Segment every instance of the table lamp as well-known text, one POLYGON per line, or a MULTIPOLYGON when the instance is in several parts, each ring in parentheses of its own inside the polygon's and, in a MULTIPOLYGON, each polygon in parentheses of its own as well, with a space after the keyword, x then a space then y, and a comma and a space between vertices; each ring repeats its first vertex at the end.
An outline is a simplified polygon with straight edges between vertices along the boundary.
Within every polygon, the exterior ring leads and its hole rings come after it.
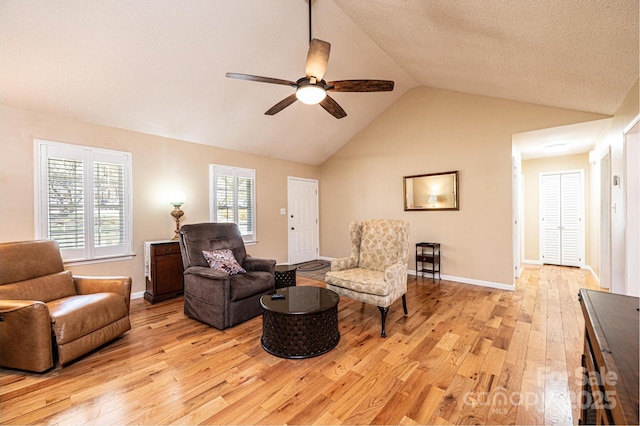
POLYGON ((170 212, 171 216, 175 219, 176 223, 175 235, 172 239, 177 241, 180 227, 180 220, 184 213, 181 208, 185 201, 185 194, 180 191, 174 191, 169 195, 169 200, 170 204, 174 206, 174 209, 170 212))

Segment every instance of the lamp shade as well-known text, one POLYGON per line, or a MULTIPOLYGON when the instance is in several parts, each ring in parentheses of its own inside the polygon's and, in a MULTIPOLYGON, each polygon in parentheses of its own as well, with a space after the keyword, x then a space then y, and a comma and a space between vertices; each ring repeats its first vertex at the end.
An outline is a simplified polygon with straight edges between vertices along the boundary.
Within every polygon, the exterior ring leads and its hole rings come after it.
POLYGON ((185 201, 185 195, 182 191, 174 190, 176 191, 172 191, 169 195, 169 203, 172 205, 177 206, 181 206, 185 201))
POLYGON ((326 92, 324 88, 320 86, 312 85, 307 85, 299 87, 296 91, 296 96, 298 100, 305 104, 312 105, 320 103, 326 96, 326 92))

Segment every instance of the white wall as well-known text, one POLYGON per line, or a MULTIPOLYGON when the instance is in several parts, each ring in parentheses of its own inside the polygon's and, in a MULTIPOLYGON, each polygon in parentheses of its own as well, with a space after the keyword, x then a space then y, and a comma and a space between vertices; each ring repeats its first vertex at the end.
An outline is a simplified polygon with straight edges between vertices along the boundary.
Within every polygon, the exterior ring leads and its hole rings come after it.
POLYGON ((409 267, 415 269, 413 244, 424 240, 442 243, 442 278, 475 284, 514 288, 514 257, 512 135, 516 133, 606 118, 601 115, 560 109, 427 87, 413 88, 321 165, 320 201, 321 215, 321 256, 340 257, 350 254, 348 227, 351 221, 372 218, 404 219, 410 222, 410 241, 412 245, 409 267), (459 170, 459 191, 460 211, 403 211, 403 176, 452 171, 459 170))
POLYGON ((34 238, 34 138, 131 152, 133 159, 133 246, 136 256, 130 260, 74 266, 70 268, 77 275, 125 275, 133 278, 133 293, 143 292, 145 288, 143 250, 143 241, 167 239, 174 236, 175 222, 170 215, 171 208, 164 195, 172 189, 179 189, 185 193, 187 198, 183 208, 185 215, 180 224, 209 222, 209 164, 221 164, 256 169, 257 243, 248 247, 249 253, 256 257, 267 257, 286 263, 288 256, 288 225, 286 215, 280 215, 280 209, 287 206, 287 176, 315 179, 319 178, 319 167, 286 161, 252 154, 98 125, 58 116, 35 113, 0 105, 0 199, 2 203, 0 210, 0 242, 29 240, 34 238))
POLYGON ((625 288, 626 293, 633 296, 640 297, 640 116, 638 116, 632 128, 628 130, 625 136, 626 174, 625 172, 626 194, 626 223, 627 227, 626 238, 626 245, 625 249, 626 253, 625 288))
POLYGON ((611 293, 627 294, 626 275, 626 264, 627 260, 626 245, 627 220, 634 220, 634 218, 626 218, 625 200, 627 187, 622 180, 625 175, 626 162, 624 156, 624 132, 631 124, 640 112, 639 102, 640 96, 640 90, 639 81, 634 84, 613 117, 612 123, 608 131, 603 134, 596 144, 597 158, 600 159, 610 148, 611 156, 611 178, 620 177, 620 184, 611 187, 611 203, 610 207, 611 217, 611 293))

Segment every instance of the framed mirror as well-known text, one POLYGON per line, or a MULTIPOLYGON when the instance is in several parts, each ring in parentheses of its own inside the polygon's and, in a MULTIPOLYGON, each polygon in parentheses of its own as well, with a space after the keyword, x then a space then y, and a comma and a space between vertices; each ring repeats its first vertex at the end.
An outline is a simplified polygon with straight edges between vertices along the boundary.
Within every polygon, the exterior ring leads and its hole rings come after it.
POLYGON ((459 210, 458 193, 458 171, 453 171, 449 172, 408 176, 403 177, 404 193, 404 211, 410 211, 435 210, 459 210))

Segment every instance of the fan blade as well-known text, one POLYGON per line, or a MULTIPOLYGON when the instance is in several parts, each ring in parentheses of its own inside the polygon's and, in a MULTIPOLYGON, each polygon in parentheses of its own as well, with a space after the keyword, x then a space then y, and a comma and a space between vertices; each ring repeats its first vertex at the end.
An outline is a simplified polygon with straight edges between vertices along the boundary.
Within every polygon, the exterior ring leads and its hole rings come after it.
POLYGON ((295 82, 290 81, 281 79, 244 74, 234 73, 226 73, 226 77, 231 78, 259 82, 275 84, 285 85, 293 87, 297 87, 295 82))
POLYGON ((319 103, 324 109, 336 118, 340 119, 348 115, 344 110, 334 99, 327 95, 324 100, 319 103))
POLYGON ((326 83, 330 87, 326 90, 338 92, 371 92, 392 91, 394 87, 394 82, 385 80, 341 80, 326 83))
POLYGON ((279 102, 275 105, 265 112, 265 115, 274 115, 295 102, 297 100, 296 95, 295 93, 286 98, 279 102))
POLYGON ((330 52, 330 43, 317 39, 312 39, 309 45, 306 66, 306 76, 309 78, 314 77, 319 81, 321 81, 326 70, 330 52))

